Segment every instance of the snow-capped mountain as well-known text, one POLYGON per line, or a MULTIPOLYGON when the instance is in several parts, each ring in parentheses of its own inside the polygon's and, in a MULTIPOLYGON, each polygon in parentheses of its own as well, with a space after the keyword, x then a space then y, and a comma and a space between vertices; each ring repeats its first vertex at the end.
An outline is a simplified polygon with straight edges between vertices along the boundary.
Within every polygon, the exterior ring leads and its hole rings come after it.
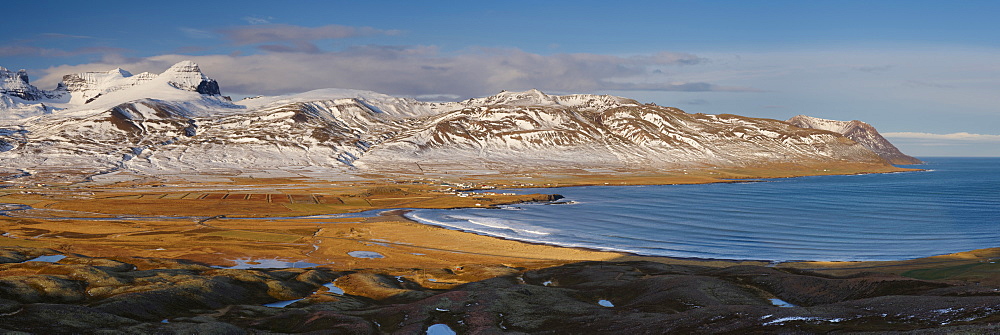
POLYGON ((58 93, 42 91, 29 83, 29 78, 25 70, 20 70, 16 72, 0 67, 0 120, 9 119, 22 119, 29 116, 38 115, 47 113, 49 109, 41 101, 58 97, 58 93))
MULTIPOLYGON (((435 103, 423 102, 410 98, 402 98, 369 91, 346 89, 320 89, 303 93, 268 97, 261 96, 249 98, 239 101, 238 104, 250 109, 259 109, 301 103, 325 102, 332 105, 343 106, 352 106, 363 105, 372 112, 394 118, 410 118, 431 115, 460 108, 462 107, 456 103, 435 103)), ((338 108, 343 109, 348 107, 338 108)))
POLYGON ((22 69, 16 72, 11 71, 0 66, 0 94, 11 97, 15 97, 27 101, 31 101, 49 98, 47 93, 37 88, 29 83, 29 78, 26 71, 22 69))
POLYGON ((882 136, 878 132, 874 127, 867 123, 858 120, 846 121, 829 120, 801 115, 797 115, 786 121, 793 125, 803 128, 817 129, 830 131, 841 134, 854 141, 859 143, 887 160, 893 164, 918 164, 923 163, 918 159, 904 154, 897 148, 882 136))
POLYGON ((135 75, 121 68, 103 72, 89 72, 65 75, 61 83, 52 91, 40 90, 29 84, 27 75, 23 70, 16 73, 3 69, 0 73, 0 79, 4 80, 0 96, 5 102, 12 100, 13 104, 0 105, 0 121, 7 120, 7 123, 19 123, 29 117, 51 114, 80 116, 95 113, 103 113, 120 104, 143 100, 149 100, 177 106, 196 114, 243 108, 231 103, 228 98, 222 97, 217 82, 202 73, 197 65, 189 61, 185 61, 176 64, 159 75, 146 72, 135 75))
POLYGON ((122 91, 130 91, 134 94, 139 92, 148 94, 156 90, 146 89, 132 89, 137 87, 150 86, 156 87, 157 81, 179 90, 217 96, 221 94, 217 82, 204 75, 195 63, 188 61, 184 61, 174 65, 160 75, 144 72, 134 76, 129 72, 119 68, 105 72, 89 72, 66 75, 55 91, 67 91, 71 96, 70 102, 78 105, 90 103, 103 96, 122 91))
POLYGON ((196 64, 182 61, 161 74, 142 73, 134 75, 122 69, 67 75, 54 92, 31 87, 25 73, 5 71, 3 99, 14 103, 0 106, 0 154, 5 166, 26 169, 80 169, 97 172, 124 168, 147 173, 201 171, 216 168, 250 170, 308 167, 345 171, 402 170, 425 163, 448 167, 472 162, 508 168, 589 167, 651 168, 765 166, 776 163, 836 163, 845 161, 881 165, 887 163, 871 150, 835 132, 796 127, 781 121, 726 115, 689 114, 680 110, 607 95, 548 95, 537 90, 510 92, 456 102, 432 103, 359 90, 327 89, 282 96, 249 98, 235 103, 222 96, 217 82, 203 74, 196 64))
POLYGON ((482 98, 473 98, 457 103, 462 107, 470 107, 495 105, 518 106, 537 106, 574 108, 585 111, 597 111, 622 106, 638 106, 638 102, 632 99, 606 95, 576 94, 572 95, 556 96, 546 94, 536 89, 532 89, 524 92, 515 92, 503 91, 496 95, 482 98))
POLYGON ((499 165, 578 167, 582 168, 609 167, 659 168, 668 167, 751 166, 774 163, 811 162, 848 160, 856 162, 877 163, 883 160, 870 151, 838 135, 799 128, 774 120, 748 118, 732 115, 689 114, 675 108, 627 103, 604 109, 592 109, 588 106, 570 107, 555 105, 531 106, 492 105, 469 107, 429 118, 418 127, 405 130, 368 154, 362 162, 384 165, 393 162, 485 161, 499 165))

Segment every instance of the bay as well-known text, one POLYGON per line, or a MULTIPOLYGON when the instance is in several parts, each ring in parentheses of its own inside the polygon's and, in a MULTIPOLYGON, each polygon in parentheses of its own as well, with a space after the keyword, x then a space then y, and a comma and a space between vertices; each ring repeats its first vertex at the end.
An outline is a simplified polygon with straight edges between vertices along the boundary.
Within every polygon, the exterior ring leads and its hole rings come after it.
POLYGON ((603 186, 510 190, 519 193, 559 193, 567 204, 523 204, 495 209, 420 209, 407 213, 408 217, 420 222, 487 235, 530 242, 618 251, 657 256, 784 261, 795 260, 839 261, 902 260, 1000 246, 1000 158, 925 158, 926 164, 914 166, 928 171, 882 174, 802 177, 751 182, 692 185, 629 186, 603 186))

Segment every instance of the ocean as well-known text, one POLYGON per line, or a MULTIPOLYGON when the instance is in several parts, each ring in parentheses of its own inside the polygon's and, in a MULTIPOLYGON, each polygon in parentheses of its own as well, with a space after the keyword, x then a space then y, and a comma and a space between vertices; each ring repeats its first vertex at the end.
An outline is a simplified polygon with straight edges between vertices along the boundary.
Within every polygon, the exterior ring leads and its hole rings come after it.
POLYGON ((474 233, 530 242, 617 251, 656 256, 779 261, 806 260, 829 261, 901 260, 1000 246, 1000 158, 933 158, 924 159, 927 164, 911 166, 928 171, 844 176, 816 176, 733 183, 645 186, 602 186, 507 190, 518 193, 553 193, 565 196, 561 204, 522 204, 493 209, 419 209, 406 214, 409 218, 421 222, 474 233))

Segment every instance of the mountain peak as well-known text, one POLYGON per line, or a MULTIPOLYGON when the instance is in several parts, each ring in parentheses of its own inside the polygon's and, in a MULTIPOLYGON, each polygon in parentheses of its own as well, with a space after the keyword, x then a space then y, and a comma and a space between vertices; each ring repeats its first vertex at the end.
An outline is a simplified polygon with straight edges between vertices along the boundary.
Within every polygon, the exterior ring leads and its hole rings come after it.
POLYGON ((45 96, 43 92, 30 84, 26 70, 22 69, 16 72, 0 66, 0 95, 8 95, 17 97, 26 100, 38 100, 45 96))
POLYGON ((123 77, 129 77, 133 76, 132 73, 121 68, 117 68, 107 72, 108 74, 117 75, 123 77))
POLYGON ((188 60, 184 60, 177 63, 173 65, 163 73, 174 72, 193 72, 202 73, 198 65, 192 61, 188 60))
POLYGON ((496 95, 523 95, 546 96, 548 95, 543 92, 535 88, 533 88, 528 90, 522 91, 514 91, 502 90, 496 95))
POLYGON ((175 64, 160 75, 168 78, 170 85, 176 88, 189 91, 193 91, 207 95, 222 95, 218 83, 213 79, 209 78, 202 72, 197 64, 189 60, 185 60, 175 64))
POLYGON ((59 87, 71 93, 72 99, 81 103, 88 103, 100 96, 107 93, 124 89, 145 83, 155 78, 155 75, 144 74, 144 75, 134 76, 129 72, 120 68, 111 70, 86 72, 64 75, 59 87))
POLYGON ((134 75, 130 72, 120 68, 106 71, 71 74, 64 76, 60 87, 73 94, 73 99, 82 103, 89 103, 100 96, 112 92, 119 91, 146 84, 155 80, 165 80, 169 86, 177 89, 196 92, 208 95, 221 95, 217 82, 203 74, 196 63, 189 61, 183 61, 175 64, 159 75, 146 72, 134 75))
POLYGON ((546 96, 548 95, 543 92, 535 88, 534 88, 527 90, 518 92, 516 91, 510 91, 504 90, 500 93, 505 94, 528 95, 542 96, 546 96))
POLYGON ((3 80, 5 82, 22 82, 27 84, 28 80, 27 75, 25 70, 20 70, 15 72, 1 66, 0 67, 0 80, 3 80))
POLYGON ((504 90, 495 95, 481 98, 472 98, 459 103, 467 107, 478 106, 498 105, 517 106, 556 106, 589 110, 601 110, 614 107, 640 105, 637 101, 626 98, 608 95, 583 94, 561 95, 549 95, 537 89, 532 89, 524 91, 508 91, 504 90))

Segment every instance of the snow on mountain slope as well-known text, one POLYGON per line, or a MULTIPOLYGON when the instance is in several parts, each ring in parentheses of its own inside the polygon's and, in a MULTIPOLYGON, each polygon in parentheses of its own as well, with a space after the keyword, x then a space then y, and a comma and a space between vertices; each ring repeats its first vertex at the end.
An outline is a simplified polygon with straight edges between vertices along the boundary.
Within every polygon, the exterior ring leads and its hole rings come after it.
POLYGON ((87 72, 75 74, 65 75, 57 90, 62 90, 67 92, 71 95, 70 103, 77 105, 82 105, 91 102, 99 96, 112 92, 130 88, 147 82, 157 77, 156 75, 145 72, 134 76, 129 72, 118 68, 105 72, 87 72))
POLYGON ((900 150, 879 134, 877 130, 871 125, 861 121, 856 120, 850 121, 840 121, 817 118, 803 115, 798 115, 786 121, 798 127, 825 130, 841 134, 873 151, 893 164, 920 164, 921 161, 913 157, 903 154, 900 150))
POLYGON ((0 122, 10 120, 18 120, 51 112, 51 108, 39 100, 47 100, 58 97, 55 93, 42 91, 29 83, 29 78, 25 70, 14 72, 0 66, 0 122))
POLYGON ((284 96, 248 98, 234 104, 221 95, 218 83, 204 75, 195 63, 181 62, 159 75, 146 73, 133 75, 123 69, 68 75, 56 91, 28 94, 26 74, 8 72, 12 83, 0 104, 0 115, 8 116, 0 130, 0 160, 8 167, 101 171, 125 169, 152 174, 227 169, 250 171, 304 167, 324 169, 335 172, 410 169, 414 163, 431 163, 454 170, 466 163, 494 164, 504 169, 568 167, 617 167, 649 169, 720 166, 766 166, 773 163, 854 162, 881 165, 886 162, 870 150, 834 132, 800 128, 781 121, 725 115, 688 114, 678 109, 639 103, 631 99, 602 95, 549 95, 539 91, 509 92, 457 102, 431 103, 360 90, 326 89, 284 96))
POLYGON ((359 162, 364 164, 385 166, 399 161, 442 163, 480 160, 500 164, 593 167, 609 166, 650 168, 708 166, 756 166, 774 163, 847 161, 879 164, 885 162, 872 152, 838 135, 827 132, 797 128, 776 120, 746 118, 733 115, 688 114, 678 109, 651 105, 625 105, 599 111, 550 104, 546 106, 521 106, 499 105, 471 107, 429 118, 421 127, 405 131, 374 149, 359 162))
POLYGON ((37 100, 47 98, 49 95, 29 83, 29 78, 25 70, 20 70, 16 72, 11 71, 3 67, 0 67, 0 95, 15 97, 27 101, 37 100))
POLYGON ((193 115, 205 115, 212 113, 232 112, 244 108, 233 104, 226 98, 221 96, 217 82, 203 74, 197 65, 189 61, 184 61, 174 65, 159 75, 144 73, 132 76, 128 71, 117 69, 106 72, 91 72, 64 76, 64 81, 59 87, 69 92, 72 97, 65 106, 66 110, 56 114, 75 115, 85 115, 91 112, 102 112, 124 103, 146 99, 162 101, 162 103, 175 105, 193 115))
POLYGON ((102 72, 89 72, 65 75, 57 88, 52 91, 42 91, 28 84, 27 74, 22 71, 15 74, 9 71, 0 71, 0 79, 4 80, 4 88, 0 90, 0 121, 9 124, 19 124, 28 118, 52 114, 59 116, 83 117, 93 113, 103 113, 112 108, 121 104, 146 99, 157 100, 164 104, 170 104, 194 114, 218 113, 243 109, 222 97, 217 82, 203 74, 197 65, 189 61, 184 61, 174 65, 159 75, 145 72, 135 75, 121 68, 102 72))
POLYGON ((493 105, 524 106, 551 106, 574 107, 583 110, 593 111, 622 106, 636 106, 640 104, 637 101, 625 98, 606 95, 600 95, 580 94, 560 96, 555 96, 546 94, 536 89, 532 89, 524 92, 517 92, 503 91, 496 95, 482 98, 473 98, 457 103, 463 107, 469 107, 493 105))
POLYGON ((16 123, 27 118, 45 114, 53 112, 51 108, 43 103, 36 103, 33 101, 26 101, 15 96, 5 95, 0 95, 0 123, 16 123))
POLYGON ((143 99, 120 104, 100 113, 63 114, 46 117, 44 122, 30 123, 25 136, 7 140, 14 152, 22 154, 22 162, 29 165, 76 166, 94 169, 121 167, 152 173, 167 171, 197 171, 207 168, 232 168, 259 169, 295 166, 313 166, 338 169, 351 167, 353 162, 372 146, 377 144, 411 121, 402 120, 372 109, 367 104, 329 100, 281 104, 257 109, 242 109, 220 113, 207 113, 192 111, 190 101, 183 102, 143 99), (43 152, 29 150, 39 147, 47 147, 43 152))
MULTIPOLYGON (((132 96, 141 96, 137 98, 152 98, 145 95, 161 93, 163 84, 167 85, 178 90, 208 95, 221 95, 216 81, 205 76, 197 65, 189 61, 183 61, 172 66, 160 75, 144 72, 134 76, 129 72, 119 68, 105 72, 89 72, 66 75, 57 90, 65 90, 72 96, 70 103, 76 105, 88 104, 101 97, 115 92, 126 91, 132 96)), ((120 101, 124 97, 116 97, 120 101)))
POLYGON ((244 107, 234 105, 219 94, 218 84, 203 74, 193 62, 180 62, 159 75, 145 73, 134 76, 123 69, 67 75, 55 91, 42 93, 43 98, 27 101, 5 94, 0 97, 4 101, 0 108, 13 104, 15 108, 4 108, 0 113, 5 118, 0 118, 8 126, 0 127, 0 151, 7 153, 2 159, 15 159, 17 163, 26 166, 66 167, 100 170, 118 167, 147 149, 175 142, 181 137, 195 135, 198 127, 194 117, 241 112, 244 107))
POLYGON ((369 109, 377 113, 381 113, 393 118, 407 118, 431 115, 460 108, 456 103, 431 103, 418 101, 410 98, 401 98, 369 91, 346 89, 320 89, 302 93, 269 97, 256 97, 244 99, 236 103, 251 109, 264 108, 299 103, 321 102, 337 105, 364 105, 369 109))
POLYGON ((197 92, 204 95, 221 95, 218 83, 213 79, 209 78, 203 74, 197 64, 190 61, 183 61, 174 65, 161 74, 160 77, 165 77, 169 85, 180 90, 197 92))

